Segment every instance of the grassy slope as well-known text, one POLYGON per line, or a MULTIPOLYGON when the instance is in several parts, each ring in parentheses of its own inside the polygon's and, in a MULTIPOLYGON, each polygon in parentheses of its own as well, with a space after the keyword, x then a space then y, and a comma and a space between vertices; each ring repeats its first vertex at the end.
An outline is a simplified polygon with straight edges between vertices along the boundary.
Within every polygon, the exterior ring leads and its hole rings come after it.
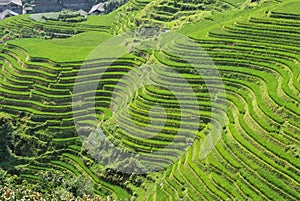
POLYGON ((216 13, 208 19, 203 19, 197 22, 188 23, 187 22, 179 32, 193 38, 201 38, 206 37, 208 31, 215 29, 219 29, 226 25, 230 25, 234 23, 234 22, 246 20, 251 16, 260 17, 264 16, 265 12, 270 10, 278 12, 295 13, 300 13, 300 2, 296 0, 285 0, 280 3, 274 3, 270 4, 269 2, 253 6, 249 6, 244 9, 240 9, 232 11, 229 11, 225 13, 216 13))
MULTIPOLYGON (((29 53, 33 57, 38 57, 45 58, 49 59, 53 61, 62 62, 81 61, 85 59, 93 49, 106 40, 113 36, 108 33, 98 32, 85 32, 66 39, 55 39, 51 40, 35 39, 19 39, 11 41, 9 43, 20 47, 29 53)), ((116 21, 116 16, 120 9, 121 11, 123 7, 107 15, 99 16, 89 16, 88 20, 79 24, 91 25, 112 26, 116 21)), ((184 34, 193 33, 195 32, 195 29, 201 29, 211 22, 206 23, 200 22, 202 23, 194 23, 194 29, 189 25, 183 28, 181 32, 184 34)), ((211 15, 210 12, 203 11, 192 18, 198 20, 211 15)), ((238 11, 237 14, 230 15, 226 14, 222 14, 221 20, 225 21, 224 16, 228 19, 234 19, 236 16, 241 14, 238 11)), ((235 0, 236 1, 225 1, 236 5, 242 4, 243 0, 235 0)), ((13 18, 8 18, 7 21, 9 22, 13 21, 13 18)), ((218 19, 212 23, 214 24, 218 24, 218 19)), ((139 15, 145 11, 141 10, 138 15, 139 15)), ((177 22, 171 22, 170 27, 171 25, 177 22)))
POLYGON ((55 39, 51 40, 35 39, 19 39, 11 41, 8 43, 18 46, 22 48, 32 56, 30 57, 46 58, 58 62, 72 62, 81 61, 85 60, 91 51, 104 41, 110 38, 112 35, 107 33, 97 32, 85 32, 87 33, 82 33, 66 39, 55 39))
MULTIPOLYGON (((205 39, 214 40, 214 39, 207 36, 208 32, 213 30, 217 32, 222 29, 223 26, 227 25, 231 25, 237 22, 242 22, 247 20, 250 16, 254 16, 258 18, 265 16, 265 12, 270 10, 278 12, 291 13, 300 14, 300 2, 296 0, 291 1, 287 0, 280 3, 271 3, 273 4, 265 3, 261 5, 250 4, 256 7, 248 7, 242 10, 235 10, 224 13, 215 13, 208 19, 203 19, 197 22, 187 23, 181 29, 177 31, 180 33, 186 35, 197 40, 201 40, 205 39)), ((164 194, 160 192, 157 192, 156 196, 160 200, 164 200, 168 194, 164 194)), ((157 184, 157 188, 159 188, 159 181, 157 184)), ((212 159, 211 157, 207 162, 212 159)), ((180 164, 180 160, 178 163, 180 164)))
POLYGON ((83 22, 82 23, 82 24, 93 25, 105 25, 105 26, 109 25, 113 25, 113 23, 115 20, 115 16, 117 13, 117 11, 115 11, 106 15, 98 16, 89 16, 87 21, 83 22))

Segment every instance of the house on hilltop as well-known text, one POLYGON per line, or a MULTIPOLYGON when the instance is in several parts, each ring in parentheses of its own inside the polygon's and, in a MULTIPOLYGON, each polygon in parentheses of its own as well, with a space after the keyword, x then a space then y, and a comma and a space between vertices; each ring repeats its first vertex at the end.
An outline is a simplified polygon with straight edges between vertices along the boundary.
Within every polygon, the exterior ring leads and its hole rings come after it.
POLYGON ((0 13, 0 20, 2 20, 6 18, 11 16, 15 16, 19 15, 19 14, 8 9, 4 10, 4 11, 0 13))
POLYGON ((9 10, 16 13, 21 14, 22 12, 22 8, 23 4, 21 0, 0 0, 0 12, 2 12, 6 10, 9 10))
MULTIPOLYGON (((106 3, 99 3, 100 2, 105 2, 105 0, 35 0, 33 4, 27 3, 26 2, 23 6, 22 0, 0 0, 0 14, 5 11, 6 12, 1 15, 2 17, 7 16, 11 16, 16 14, 37 13, 54 12, 58 12, 64 9, 76 10, 80 10, 82 12, 89 11, 88 14, 98 14, 105 13, 106 9, 106 3), (97 3, 98 4, 92 5, 95 3, 97 3)), ((84 16, 88 15, 85 12, 84 16)))
POLYGON ((105 5, 104 3, 100 3, 95 5, 94 5, 89 12, 89 14, 100 14, 105 12, 104 4, 105 5))

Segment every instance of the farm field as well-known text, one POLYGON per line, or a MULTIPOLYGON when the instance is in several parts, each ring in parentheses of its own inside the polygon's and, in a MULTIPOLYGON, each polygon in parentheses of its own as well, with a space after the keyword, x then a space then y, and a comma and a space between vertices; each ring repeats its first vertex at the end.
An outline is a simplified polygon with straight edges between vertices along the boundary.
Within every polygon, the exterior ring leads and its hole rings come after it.
POLYGON ((300 200, 300 88, 300 2, 296 0, 198 0, 194 1, 174 0, 131 0, 109 14, 89 17, 85 22, 40 21, 29 15, 10 17, 0 22, 0 200, 13 200, 11 195, 15 193, 19 200, 25 196, 25 200, 59 200, 129 200, 161 201, 168 200, 275 200, 300 200))

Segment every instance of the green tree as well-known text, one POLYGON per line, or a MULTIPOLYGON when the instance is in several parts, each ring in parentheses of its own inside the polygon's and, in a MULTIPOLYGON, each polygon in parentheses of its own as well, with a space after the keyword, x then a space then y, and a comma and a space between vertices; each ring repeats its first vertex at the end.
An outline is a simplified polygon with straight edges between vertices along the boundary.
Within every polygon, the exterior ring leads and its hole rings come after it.
POLYGON ((0 169, 0 185, 4 185, 6 179, 7 173, 6 171, 1 168, 0 169))
POLYGON ((81 175, 77 177, 75 176, 69 177, 69 179, 66 179, 64 184, 66 189, 74 195, 76 196, 74 197, 81 197, 85 195, 93 195, 93 188, 92 183, 90 179, 83 175, 81 175))
POLYGON ((9 149, 11 145, 12 135, 13 130, 12 125, 9 119, 2 117, 0 117, 0 162, 4 162, 5 161, 9 158, 10 154, 10 153, 9 149))

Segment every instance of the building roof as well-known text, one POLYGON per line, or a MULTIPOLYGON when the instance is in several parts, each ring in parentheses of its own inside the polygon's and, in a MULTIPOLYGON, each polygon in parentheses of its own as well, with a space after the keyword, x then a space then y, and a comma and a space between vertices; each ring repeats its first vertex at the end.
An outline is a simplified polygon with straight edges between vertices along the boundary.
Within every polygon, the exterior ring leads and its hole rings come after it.
POLYGON ((0 12, 0 20, 2 20, 6 18, 7 16, 11 16, 11 15, 15 16, 19 15, 19 14, 8 9, 4 10, 1 14, 0 12))
POLYGON ((11 3, 11 0, 0 0, 0 5, 7 5, 11 3))
POLYGON ((79 15, 81 15, 85 17, 87 17, 87 14, 89 14, 85 11, 81 9, 77 11, 81 14, 79 15))
POLYGON ((94 13, 95 11, 104 12, 105 11, 104 7, 104 3, 101 3, 94 5, 89 12, 90 13, 94 13))
POLYGON ((29 11, 33 10, 33 6, 27 6, 22 9, 29 11))
POLYGON ((15 4, 21 6, 23 5, 21 0, 0 0, 0 5, 5 6, 3 5, 15 4))
POLYGON ((14 4, 21 6, 23 5, 22 0, 12 0, 11 2, 14 4))

